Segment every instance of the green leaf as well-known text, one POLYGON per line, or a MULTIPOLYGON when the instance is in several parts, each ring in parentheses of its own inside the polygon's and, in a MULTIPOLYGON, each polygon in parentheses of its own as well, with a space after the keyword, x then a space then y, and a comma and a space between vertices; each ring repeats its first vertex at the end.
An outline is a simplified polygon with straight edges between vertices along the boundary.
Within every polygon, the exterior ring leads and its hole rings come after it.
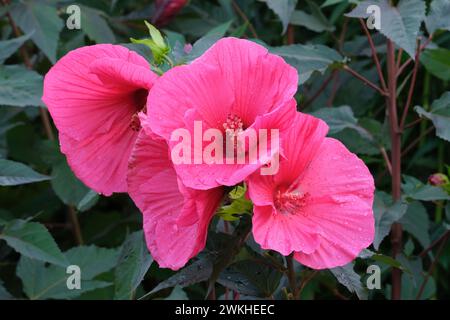
POLYGON ((441 29, 445 30, 450 31, 450 18, 449 20, 450 12, 450 2, 447 0, 433 0, 430 5, 430 9, 425 22, 428 31, 431 35, 437 30, 441 29))
POLYGON ((81 29, 89 38, 97 43, 115 43, 116 39, 114 34, 108 24, 105 20, 105 16, 103 12, 86 6, 80 6, 81 14, 81 29))
POLYGON ((396 7, 391 6, 388 0, 373 0, 371 1, 363 1, 352 11, 345 15, 349 17, 362 18, 368 18, 369 16, 366 10, 371 5, 377 5, 380 9, 380 20, 381 27, 380 32, 395 43, 402 48, 414 59, 416 47, 416 39, 417 39, 421 23, 425 17, 425 2, 421 0, 400 0, 396 7))
POLYGON ((18 65, 9 65, 7 66, 0 66, 0 105, 6 105, 19 107, 32 106, 44 106, 41 100, 43 89, 43 80, 42 76, 35 72, 18 65))
POLYGON ((8 245, 22 255, 31 258, 63 266, 67 265, 67 261, 55 242, 53 238, 44 225, 36 222, 30 222, 19 219, 8 222, 4 227, 0 234, 0 238, 6 241, 8 245))
POLYGON ((222 206, 217 213, 218 216, 227 221, 234 221, 239 220, 241 215, 246 214, 251 214, 253 209, 252 202, 245 197, 246 190, 247 190, 245 185, 243 186, 238 185, 229 192, 229 197, 232 201, 231 204, 222 206))
POLYGON ((158 285, 142 298, 157 292, 164 289, 177 286, 183 288, 187 286, 207 280, 210 276, 212 272, 213 266, 211 260, 204 258, 202 258, 182 269, 178 272, 169 278, 159 283, 158 285))
POLYGON ((297 0, 260 0, 264 2, 265 2, 270 9, 279 17, 281 21, 283 26, 282 33, 283 35, 286 31, 292 14, 296 6, 297 2, 297 0))
POLYGON ((303 11, 297 10, 292 13, 290 24, 298 26, 302 26, 312 31, 317 32, 321 32, 334 30, 334 27, 327 24, 322 21, 317 17, 311 14, 309 14, 303 11))
POLYGON ((146 21, 144 21, 144 22, 148 29, 152 40, 154 41, 157 46, 161 48, 166 47, 166 44, 159 30, 155 27, 146 21))
POLYGON ((282 56, 289 64, 296 68, 299 74, 299 84, 302 84, 308 80, 314 71, 317 71, 323 74, 329 66, 335 63, 343 62, 343 57, 335 50, 323 45, 310 45, 294 44, 292 45, 268 48, 273 53, 282 56))
MULTIPOLYGON (((379 143, 371 133, 365 128, 360 125, 354 115, 352 109, 348 106, 342 106, 330 108, 326 107, 318 110, 311 114, 323 120, 328 124, 330 129, 329 132, 331 136, 343 142, 352 152, 371 155, 379 153, 379 143)), ((375 121, 377 129, 381 128, 381 124, 375 121)), ((374 122, 369 124, 373 126, 374 122)), ((367 125, 367 122, 363 124, 367 125)))
POLYGON ((376 254, 371 257, 374 260, 388 265, 399 269, 404 269, 401 263, 392 257, 381 254, 376 254))
POLYGON ((4 159, 0 159, 0 186, 10 186, 21 185, 36 182, 49 180, 50 177, 38 173, 29 167, 21 163, 9 160, 4 159))
POLYGON ((329 269, 339 282, 343 285, 352 293, 356 293, 360 300, 367 300, 367 289, 364 288, 361 283, 361 279, 359 275, 353 270, 353 263, 350 263, 344 266, 329 269))
POLYGON ((89 190, 86 194, 77 204, 77 210, 79 210, 81 212, 87 211, 95 205, 99 199, 99 195, 94 191, 93 190, 89 190))
POLYGON ((22 256, 18 264, 16 271, 17 276, 22 280, 23 288, 24 292, 30 300, 59 299, 72 299, 77 297, 86 292, 112 285, 108 282, 93 280, 81 280, 81 289, 68 289, 67 285, 67 281, 70 274, 66 273, 66 269, 59 266, 52 265, 46 266, 45 263, 22 256))
POLYGON ((91 190, 86 186, 78 179, 77 179, 64 159, 64 160, 57 162, 53 167, 51 184, 53 189, 56 194, 61 200, 64 204, 83 207, 83 202, 87 196, 91 194, 91 190))
POLYGON ((218 278, 217 282, 224 286, 241 294, 245 295, 262 297, 267 298, 271 296, 278 287, 283 274, 277 270, 268 265, 256 260, 251 259, 249 260, 242 260, 233 264, 222 272, 218 278))
POLYGON ((447 220, 450 221, 450 202, 447 202, 446 206, 445 207, 445 212, 447 220))
POLYGON ((423 184, 421 181, 411 176, 403 175, 404 183, 402 184, 402 188, 407 198, 410 198, 416 200, 426 201, 445 200, 449 200, 450 196, 440 187, 428 185, 423 184))
POLYGON ((1 63, 13 54, 30 38, 31 34, 27 34, 13 39, 2 41, 0 41, 0 63, 1 63))
POLYGON ((450 141, 450 91, 447 91, 438 99, 433 102, 429 111, 427 111, 416 105, 415 110, 421 117, 425 117, 431 120, 436 129, 436 135, 441 138, 447 141, 450 141))
POLYGON ((399 221, 403 226, 404 229, 415 237, 425 249, 427 247, 430 245, 429 226, 429 218, 426 210, 424 206, 418 201, 414 201, 408 205, 408 208, 404 216, 399 221))
POLYGON ((252 202, 246 199, 237 199, 239 200, 235 200, 229 205, 222 206, 218 212, 217 213, 218 216, 226 221, 235 221, 239 220, 241 215, 246 214, 251 214, 252 210, 252 202))
POLYGON ((428 49, 423 52, 420 57, 421 62, 430 73, 439 78, 445 81, 450 81, 450 50, 442 48, 436 48, 434 49, 428 49))
POLYGON ((375 236, 373 244, 374 247, 377 251, 382 240, 388 235, 392 224, 400 219, 405 213, 407 209, 407 204, 403 202, 399 201, 392 203, 392 198, 387 194, 383 192, 377 192, 375 195, 374 204, 373 206, 375 222, 375 236))
POLYGON ((6 290, 6 289, 3 285, 2 281, 0 279, 0 300, 11 300, 15 298, 6 290))
MULTIPOLYGON (((415 300, 420 289, 420 287, 424 279, 423 274, 420 278, 420 281, 417 281, 417 284, 415 284, 413 279, 407 274, 402 274, 402 281, 401 300, 415 300)), ((430 276, 424 288, 423 292, 420 299, 423 300, 427 300, 431 298, 436 292, 436 285, 435 280, 430 276)))
POLYGON ((356 131, 352 129, 344 129, 344 130, 330 136, 341 141, 351 152, 359 154, 371 155, 375 155, 380 153, 379 149, 375 145, 373 141, 364 137, 356 131))
POLYGON ((357 0, 325 0, 321 6, 322 8, 333 5, 345 2, 356 3, 359 1, 357 0))
POLYGON ((75 247, 65 252, 65 255, 70 264, 79 266, 81 271, 81 279, 90 280, 97 276, 114 268, 118 262, 119 252, 117 249, 111 249, 101 248, 94 245, 84 246, 75 247))
POLYGON ((236 200, 244 197, 246 193, 247 189, 247 188, 245 184, 243 185, 239 185, 233 188, 229 193, 230 200, 231 199, 236 200))
POLYGON ((183 289, 179 286, 175 286, 170 295, 163 300, 189 300, 189 299, 187 295, 183 289))
POLYGON ((137 288, 143 279, 153 261, 153 259, 149 253, 144 240, 144 236, 142 231, 138 231, 129 235, 125 241, 122 247, 119 259, 118 264, 115 270, 116 279, 115 284, 115 299, 130 299, 133 297, 135 289, 137 288))
POLYGON ((322 108, 312 113, 314 116, 319 118, 323 120, 328 124, 329 128, 329 133, 332 134, 339 132, 347 128, 355 129, 355 130, 364 134, 367 134, 362 128, 358 126, 357 122, 358 122, 353 113, 352 109, 348 106, 339 106, 341 107, 326 108, 322 108))
POLYGON ((56 8, 47 4, 43 1, 37 0, 25 0, 13 4, 10 10, 13 19, 18 26, 27 34, 32 33, 31 38, 36 45, 42 50, 52 63, 56 63, 57 42, 58 44, 59 34, 64 25, 62 20, 58 16, 56 8))
POLYGON ((303 11, 296 10, 292 13, 291 17, 290 24, 295 25, 303 26, 313 31, 317 32, 330 31, 334 31, 335 27, 330 23, 322 12, 319 6, 311 1, 307 1, 309 7, 312 14, 309 14, 303 11))
POLYGON ((230 20, 213 28, 206 33, 205 36, 218 36, 223 37, 229 29, 230 28, 233 21, 231 20, 230 20))
POLYGON ((199 39, 193 44, 192 49, 187 58, 190 62, 200 56, 216 42, 224 36, 230 26, 230 22, 227 22, 218 26, 209 32, 199 39))

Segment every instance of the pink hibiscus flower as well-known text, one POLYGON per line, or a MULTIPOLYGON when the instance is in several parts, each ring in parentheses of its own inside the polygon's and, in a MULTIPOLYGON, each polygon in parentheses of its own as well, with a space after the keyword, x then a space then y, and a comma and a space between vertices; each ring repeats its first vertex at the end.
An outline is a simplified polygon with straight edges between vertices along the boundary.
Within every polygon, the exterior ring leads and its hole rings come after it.
MULTIPOLYGON (((182 163, 176 163, 175 168, 180 178, 186 186, 197 189, 207 189, 223 185, 231 186, 239 183, 270 160, 272 156, 280 151, 278 147, 271 144, 271 129, 278 130, 282 142, 284 132, 291 124, 296 111, 294 95, 297 89, 298 78, 297 71, 278 56, 270 54, 264 47, 250 41, 233 38, 222 38, 200 57, 188 65, 175 67, 161 76, 150 92, 147 107, 149 117, 142 123, 143 127, 148 126, 153 132, 169 141, 169 145, 172 151, 181 142, 171 141, 171 136, 176 130, 183 129, 190 133, 192 141, 186 142, 192 150, 189 161, 182 163), (204 160, 196 161, 196 155, 205 153, 209 144, 217 140, 213 139, 196 145, 194 141, 197 137, 195 123, 201 123, 202 133, 210 129, 218 129, 223 135, 223 141, 242 137, 252 132, 258 133, 266 129, 268 133, 267 154, 259 154, 257 161, 250 161, 247 153, 245 163, 240 163, 228 157, 225 150, 220 157, 215 151, 210 154, 218 157, 222 163, 216 161, 212 164, 204 160)), ((244 146, 245 152, 249 153, 249 143, 244 146)))
POLYGON ((256 173, 248 178, 249 195, 254 204, 253 227, 254 238, 263 248, 275 250, 286 256, 295 251, 294 258, 303 264, 315 269, 329 268, 344 265, 353 260, 361 251, 372 243, 374 236, 374 221, 372 207, 374 192, 374 182, 369 170, 359 158, 347 150, 343 144, 333 138, 324 138, 329 128, 323 121, 305 114, 297 113, 294 123, 286 137, 287 142, 284 146, 285 158, 281 160, 279 172, 272 176, 263 176, 256 173))
POLYGON ((92 189, 107 196, 115 192, 126 192, 126 175, 128 164, 128 159, 137 136, 140 125, 137 113, 145 108, 148 91, 152 86, 157 77, 150 69, 149 65, 144 58, 122 46, 105 44, 83 47, 70 52, 56 63, 45 76, 43 99, 59 131, 61 150, 67 157, 68 162, 76 176, 92 189))
POLYGON ((158 263, 160 267, 164 267, 176 270, 184 266, 188 260, 196 255, 204 248, 207 235, 208 226, 223 196, 223 188, 216 188, 204 191, 191 189, 184 186, 178 178, 171 162, 167 143, 162 139, 148 134, 143 130, 141 130, 131 156, 128 177, 128 193, 143 214, 144 230, 147 246, 153 257, 158 263))

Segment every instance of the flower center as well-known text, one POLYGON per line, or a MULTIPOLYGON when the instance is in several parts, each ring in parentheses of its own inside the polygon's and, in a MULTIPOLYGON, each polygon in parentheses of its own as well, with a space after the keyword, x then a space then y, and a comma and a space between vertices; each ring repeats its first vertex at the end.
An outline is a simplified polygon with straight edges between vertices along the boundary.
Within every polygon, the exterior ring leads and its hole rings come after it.
POLYGON ((238 116, 234 114, 229 114, 226 120, 223 124, 223 126, 225 133, 224 147, 226 150, 226 146, 231 146, 233 151, 233 157, 236 157, 235 151, 242 146, 238 140, 239 134, 245 130, 244 125, 242 119, 238 116))
POLYGON ((137 89, 133 94, 133 102, 136 109, 135 113, 133 114, 131 118, 130 125, 129 125, 132 130, 138 132, 141 128, 141 126, 139 118, 138 113, 143 110, 145 113, 146 111, 146 105, 148 93, 148 90, 144 89, 137 89))
POLYGON ((223 127, 227 136, 234 137, 236 137, 239 133, 244 131, 244 126, 243 122, 239 116, 233 114, 229 114, 227 117, 226 121, 223 123, 223 127))
POLYGON ((274 203, 277 210, 278 211, 283 214, 298 214, 307 215, 303 209, 309 197, 309 193, 305 193, 297 190, 290 192, 279 190, 275 194, 274 199, 274 203))

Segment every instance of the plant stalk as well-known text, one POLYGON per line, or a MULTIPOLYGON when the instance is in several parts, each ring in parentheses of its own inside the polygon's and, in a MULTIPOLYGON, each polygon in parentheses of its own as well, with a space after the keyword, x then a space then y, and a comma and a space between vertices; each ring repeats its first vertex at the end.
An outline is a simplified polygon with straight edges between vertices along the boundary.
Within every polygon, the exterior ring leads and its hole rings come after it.
MULTIPOLYGON (((392 196, 394 201, 400 200, 401 196, 401 133, 399 129, 397 102, 397 70, 395 50, 393 43, 388 39, 387 46, 388 95, 387 100, 388 114, 390 127, 391 143, 392 147, 391 152, 391 157, 392 173, 391 178, 392 196)), ((398 223, 394 223, 391 228, 391 234, 392 256, 395 257, 402 252, 402 226, 398 223)), ((397 268, 392 268, 392 300, 398 300, 401 298, 401 270, 397 268)))

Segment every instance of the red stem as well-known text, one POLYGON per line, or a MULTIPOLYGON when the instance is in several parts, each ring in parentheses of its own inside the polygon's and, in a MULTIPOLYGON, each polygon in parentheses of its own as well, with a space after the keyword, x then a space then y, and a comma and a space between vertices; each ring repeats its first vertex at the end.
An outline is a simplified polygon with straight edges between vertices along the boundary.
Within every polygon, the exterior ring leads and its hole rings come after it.
POLYGON ((416 81, 417 74, 421 49, 420 48, 420 39, 417 44, 417 50, 415 56, 415 63, 414 67, 411 81, 406 103, 403 112, 400 124, 400 130, 403 131, 406 119, 412 100, 412 98, 416 81))
MULTIPOLYGON (((397 103, 397 69, 395 55, 395 49, 393 43, 388 39, 387 46, 387 60, 388 82, 388 95, 387 100, 391 140, 391 158, 392 172, 391 179, 393 200, 396 201, 401 198, 401 133, 398 126, 397 103)), ((394 258, 400 253, 402 252, 402 226, 398 223, 394 223, 391 228, 391 236, 392 254, 394 258)), ((392 300, 398 300, 401 298, 401 270, 397 268, 392 268, 392 300)))
POLYGON ((342 69, 348 72, 360 80, 365 84, 369 86, 380 93, 381 95, 386 96, 388 95, 388 93, 363 76, 351 68, 347 65, 344 65, 342 69))
POLYGON ((429 278, 433 272, 440 256, 441 255, 449 237, 449 234, 446 234, 436 254, 435 258, 432 263, 423 282, 422 283, 416 298, 417 301, 422 295, 429 278))
POLYGON ((290 45, 295 43, 295 30, 293 25, 289 24, 287 30, 287 44, 290 45))
POLYGON ((313 96, 306 100, 300 108, 300 110, 303 110, 307 108, 326 88, 331 80, 336 76, 337 72, 335 71, 333 71, 331 75, 323 82, 319 88, 313 95, 313 96))
POLYGON ((368 39, 372 52, 373 57, 376 67, 380 80, 381 85, 384 91, 388 90, 386 84, 380 63, 378 57, 374 43, 369 31, 368 30, 365 22, 363 19, 359 19, 360 22, 368 39))

